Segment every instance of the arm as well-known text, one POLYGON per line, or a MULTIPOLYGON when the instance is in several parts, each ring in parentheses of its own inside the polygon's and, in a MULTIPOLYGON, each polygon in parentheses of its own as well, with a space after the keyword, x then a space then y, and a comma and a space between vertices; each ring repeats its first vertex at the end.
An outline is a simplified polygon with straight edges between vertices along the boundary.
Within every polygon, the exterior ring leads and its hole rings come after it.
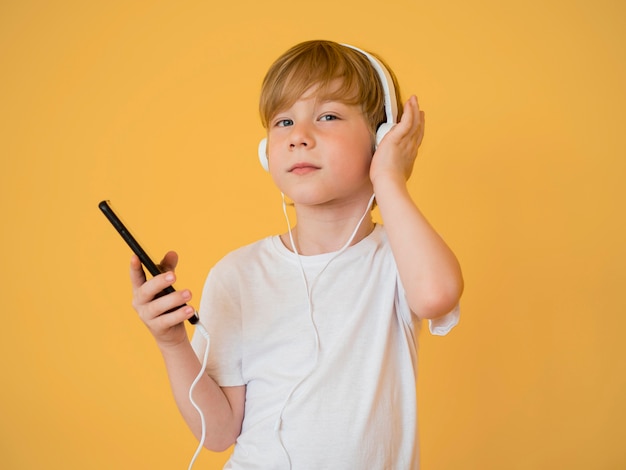
MULTIPOLYGON (((130 274, 133 291, 133 306, 154 337, 163 357, 175 400, 182 416, 196 437, 201 435, 200 417, 188 398, 189 388, 199 372, 201 365, 190 344, 183 322, 194 314, 193 306, 185 306, 173 312, 163 315, 167 311, 190 300, 192 294, 187 290, 178 291, 154 300, 155 295, 175 281, 174 269, 177 263, 177 254, 170 251, 160 264, 166 272, 147 281, 137 256, 131 259, 130 274)), ((215 451, 223 451, 233 444, 240 433, 244 413, 245 387, 221 387, 205 373, 194 389, 194 399, 203 411, 207 423, 205 447, 215 451)))
POLYGON ((409 306, 418 317, 425 319, 433 319, 450 312, 458 302, 463 289, 463 280, 459 264, 454 254, 429 223, 411 198, 407 188, 406 182, 411 173, 423 135, 423 114, 418 107, 417 99, 413 96, 405 105, 401 120, 384 138, 373 157, 370 174, 379 208, 387 231, 390 243, 406 293, 409 306))

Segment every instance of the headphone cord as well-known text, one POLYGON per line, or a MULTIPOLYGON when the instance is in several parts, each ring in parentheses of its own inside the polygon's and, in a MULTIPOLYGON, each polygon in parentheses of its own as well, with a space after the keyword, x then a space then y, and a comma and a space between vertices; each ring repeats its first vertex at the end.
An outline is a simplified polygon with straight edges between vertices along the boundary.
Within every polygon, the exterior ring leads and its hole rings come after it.
MULTIPOLYGON (((312 292, 316 282, 332 261, 345 251, 350 245, 354 239, 373 202, 375 195, 371 196, 365 211, 356 226, 353 232, 344 246, 331 258, 317 275, 310 287, 307 279, 301 257, 294 242, 292 231, 286 208, 285 195, 282 193, 283 212, 287 221, 289 236, 293 251, 297 258, 300 270, 307 295, 309 316, 314 330, 315 336, 316 357, 311 369, 291 390, 281 408, 275 427, 280 444, 288 460, 290 469, 292 468, 291 459, 280 435, 283 413, 292 395, 299 387, 315 370, 319 361, 320 347, 320 342, 319 333, 313 315, 312 292)), ((197 411, 201 420, 201 438, 194 454, 187 469, 191 470, 197 459, 204 445, 206 437, 206 419, 200 407, 195 401, 193 397, 193 392, 196 386, 204 374, 207 366, 210 347, 210 337, 205 327, 199 321, 195 326, 197 331, 205 338, 206 344, 201 367, 199 372, 190 386, 188 397, 192 405, 197 411)))
POLYGON ((342 248, 333 255, 327 262, 319 273, 315 277, 311 285, 309 286, 301 256, 296 247, 293 237, 291 225, 287 212, 286 206, 285 195, 281 191, 283 212, 287 223, 290 242, 294 253, 297 259, 307 296, 309 317, 314 331, 315 343, 315 359, 311 368, 292 388, 286 398, 281 408, 274 428, 281 447, 288 461, 288 468, 292 470, 292 464, 290 456, 285 446, 281 436, 282 421, 284 412, 290 399, 297 389, 311 376, 318 366, 320 353, 320 339, 319 334, 313 313, 312 293, 316 283, 326 269, 331 263, 334 260, 350 247, 363 221, 369 212, 371 206, 375 198, 375 193, 370 198, 367 207, 349 238, 342 248))
POLYGON ((204 445, 206 437, 206 422, 205 417, 201 409, 193 398, 193 393, 194 389, 204 374, 207 365, 210 346, 210 337, 204 326, 199 321, 195 326, 196 330, 200 332, 205 339, 206 343, 202 364, 198 374, 192 383, 189 390, 189 399, 194 408, 197 410, 201 420, 201 438, 194 454, 188 466, 188 470, 191 470, 204 445))

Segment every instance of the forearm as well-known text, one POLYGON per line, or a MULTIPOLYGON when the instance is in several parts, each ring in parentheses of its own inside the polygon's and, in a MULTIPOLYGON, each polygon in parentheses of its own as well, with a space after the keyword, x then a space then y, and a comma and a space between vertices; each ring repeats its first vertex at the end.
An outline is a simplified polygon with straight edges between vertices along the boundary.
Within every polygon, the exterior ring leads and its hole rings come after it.
MULTIPOLYGON (((205 447, 215 451, 223 451, 233 444, 240 432, 243 415, 237 404, 231 404, 227 395, 213 379, 205 373, 194 388, 193 395, 194 400, 202 410, 206 423, 206 434, 205 447)), ((189 342, 188 340, 177 345, 161 349, 175 400, 182 416, 198 440, 201 435, 201 418, 189 399, 189 389, 200 371, 201 365, 189 342)))
POLYGON ((375 185, 376 198, 383 220, 411 310, 421 318, 435 318, 451 311, 458 301, 463 289, 463 280, 459 264, 454 254, 430 224, 410 197, 404 178, 400 175, 389 174, 377 178, 375 185))

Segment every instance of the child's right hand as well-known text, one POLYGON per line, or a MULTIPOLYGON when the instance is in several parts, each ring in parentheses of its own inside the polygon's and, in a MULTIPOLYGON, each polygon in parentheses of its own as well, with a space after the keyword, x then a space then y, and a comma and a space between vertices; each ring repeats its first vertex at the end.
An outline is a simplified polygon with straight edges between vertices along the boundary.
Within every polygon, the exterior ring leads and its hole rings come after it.
POLYGON ((165 348, 177 345, 189 340, 183 322, 194 315, 194 308, 188 305, 167 314, 163 314, 171 309, 184 304, 191 299, 191 292, 187 290, 177 291, 158 298, 154 297, 165 288, 174 284, 176 278, 174 271, 178 261, 178 255, 170 250, 165 256, 159 266, 164 273, 147 280, 140 262, 137 256, 132 256, 130 264, 130 276, 133 294, 132 305, 155 338, 159 347, 165 348))

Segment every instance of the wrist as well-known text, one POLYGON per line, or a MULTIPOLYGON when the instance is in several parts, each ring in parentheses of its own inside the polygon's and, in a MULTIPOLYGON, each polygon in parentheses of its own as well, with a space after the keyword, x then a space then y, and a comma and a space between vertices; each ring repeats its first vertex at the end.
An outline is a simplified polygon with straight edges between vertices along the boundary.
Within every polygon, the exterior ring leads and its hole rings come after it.
POLYGON ((157 340, 157 346, 159 350, 164 357, 177 355, 189 348, 191 344, 185 333, 184 338, 176 339, 165 339, 157 340))
POLYGON ((384 193, 390 190, 406 190, 407 184, 407 179, 402 172, 396 171, 390 169, 390 170, 378 172, 375 176, 371 177, 371 180, 373 185, 374 191, 378 198, 379 194, 384 193))

